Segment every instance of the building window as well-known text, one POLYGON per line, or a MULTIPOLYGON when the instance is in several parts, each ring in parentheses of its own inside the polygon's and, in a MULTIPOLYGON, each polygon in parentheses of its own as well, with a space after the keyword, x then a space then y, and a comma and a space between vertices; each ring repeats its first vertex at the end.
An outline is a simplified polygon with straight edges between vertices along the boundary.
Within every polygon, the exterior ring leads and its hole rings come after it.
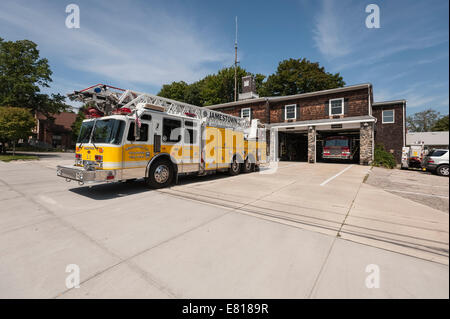
POLYGON ((285 105, 285 120, 295 119, 297 118, 296 109, 296 104, 292 104, 290 105, 285 105))
POLYGON ((394 110, 383 110, 382 115, 382 123, 385 124, 389 123, 393 123, 395 122, 394 117, 394 110))
POLYGON ((245 108, 241 109, 241 117, 244 118, 249 118, 247 119, 251 120, 251 108, 245 108))
POLYGON ((329 115, 331 116, 336 115, 340 115, 344 114, 344 98, 339 98, 337 99, 330 99, 329 102, 329 115))

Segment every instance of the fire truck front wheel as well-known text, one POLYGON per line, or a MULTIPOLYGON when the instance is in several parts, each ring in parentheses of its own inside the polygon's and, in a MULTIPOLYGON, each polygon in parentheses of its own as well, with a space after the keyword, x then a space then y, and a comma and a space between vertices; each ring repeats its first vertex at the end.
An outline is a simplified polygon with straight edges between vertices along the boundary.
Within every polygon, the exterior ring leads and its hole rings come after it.
POLYGON ((173 178, 174 172, 172 164, 169 160, 161 159, 152 164, 150 168, 148 177, 146 179, 147 184, 152 188, 163 188, 169 186, 173 178))

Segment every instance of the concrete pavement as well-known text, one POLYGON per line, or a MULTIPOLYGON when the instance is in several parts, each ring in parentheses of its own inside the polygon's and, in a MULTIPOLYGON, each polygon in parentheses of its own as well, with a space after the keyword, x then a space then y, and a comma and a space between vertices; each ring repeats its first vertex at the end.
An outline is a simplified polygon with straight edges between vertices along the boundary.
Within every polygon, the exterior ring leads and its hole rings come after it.
POLYGON ((438 211, 363 183, 368 167, 355 165, 325 185, 319 185, 348 166, 331 164, 281 163, 276 174, 247 174, 234 177, 220 176, 182 179, 179 185, 159 191, 148 190, 140 182, 82 187, 55 177, 55 165, 72 163, 72 159, 52 157, 30 162, 0 163, 0 297, 53 298, 109 297, 130 298, 324 298, 332 297, 345 298, 448 298, 448 219, 438 211), (80 265, 81 287, 67 290, 65 284, 67 264, 80 265), (367 288, 367 265, 378 265, 380 274, 380 288, 367 288))
POLYGON ((449 178, 436 175, 429 172, 425 172, 417 170, 391 170, 375 167, 371 171, 370 177, 367 180, 367 184, 377 187, 394 194, 447 213, 449 212, 449 178))

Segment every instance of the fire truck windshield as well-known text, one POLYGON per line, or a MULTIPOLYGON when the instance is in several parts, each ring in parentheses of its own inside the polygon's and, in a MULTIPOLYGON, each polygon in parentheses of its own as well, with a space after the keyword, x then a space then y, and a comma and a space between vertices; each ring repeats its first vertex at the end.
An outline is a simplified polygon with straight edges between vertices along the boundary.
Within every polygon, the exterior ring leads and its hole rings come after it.
POLYGON ((120 144, 122 139, 123 134, 125 125, 125 121, 114 119, 102 119, 104 120, 88 121, 83 122, 81 127, 80 132, 77 143, 86 143, 90 142, 95 143, 120 144), (95 131, 92 132, 93 127, 95 131), (94 127, 95 122, 95 129, 94 127))
POLYGON ((337 146, 340 147, 348 147, 348 139, 343 139, 339 138, 341 139, 330 139, 326 140, 325 145, 327 147, 337 146))

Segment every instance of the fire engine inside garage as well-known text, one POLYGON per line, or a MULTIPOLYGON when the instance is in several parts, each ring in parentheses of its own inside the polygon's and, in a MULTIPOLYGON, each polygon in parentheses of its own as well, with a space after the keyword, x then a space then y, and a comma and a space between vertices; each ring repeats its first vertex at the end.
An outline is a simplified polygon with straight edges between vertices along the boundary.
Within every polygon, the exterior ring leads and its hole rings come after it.
MULTIPOLYGON (((344 162, 359 163, 360 157, 360 135, 359 124, 347 125, 345 129, 342 124, 333 124, 331 125, 326 125, 316 128, 315 149, 315 162, 344 162)), ((282 161, 295 161, 308 162, 308 128, 302 127, 298 128, 292 127, 279 129, 278 134, 278 145, 279 159, 282 161)))

